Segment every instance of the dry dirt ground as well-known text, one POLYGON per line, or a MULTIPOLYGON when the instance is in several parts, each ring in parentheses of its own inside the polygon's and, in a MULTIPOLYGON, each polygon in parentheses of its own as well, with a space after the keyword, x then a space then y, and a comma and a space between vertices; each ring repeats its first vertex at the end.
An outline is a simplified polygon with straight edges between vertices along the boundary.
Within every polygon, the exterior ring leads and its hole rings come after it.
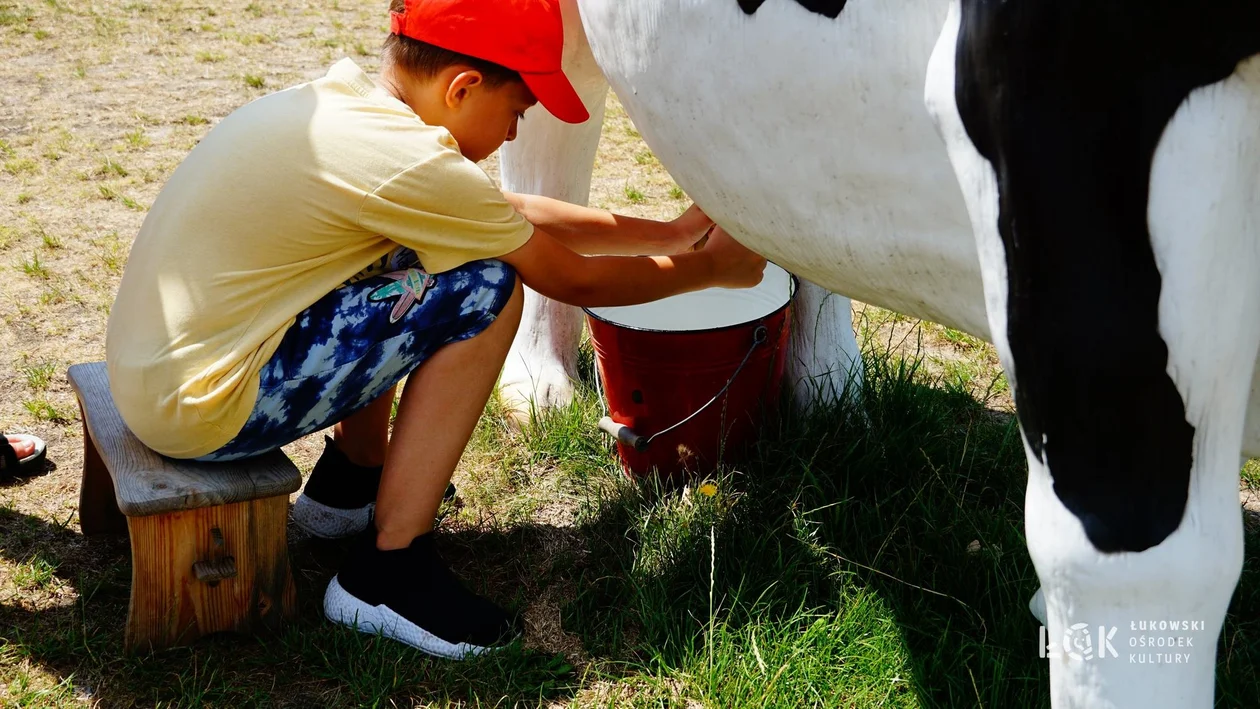
MULTIPOLYGON (((51 473, 0 489, 0 508, 45 521, 52 532, 78 536, 77 495, 82 459, 76 404, 64 377, 68 364, 103 359, 106 321, 131 242, 164 181, 199 139, 233 109, 265 93, 320 76, 338 58, 349 55, 370 72, 378 66, 377 47, 387 25, 384 3, 344 0, 310 3, 293 0, 231 0, 227 2, 104 0, 72 5, 67 0, 0 0, 0 431, 37 433, 48 441, 51 473)), ((679 214, 689 203, 642 142, 615 99, 611 98, 590 203, 633 215, 666 218, 679 214)), ((965 335, 875 309, 858 308, 856 317, 897 350, 922 350, 935 372, 960 378, 1000 410, 1011 406, 992 348, 965 335)), ((32 584, 22 579, 36 571, 7 556, 0 560, 0 603, 32 611, 81 603, 78 590, 67 584, 32 584)), ((554 588, 543 592, 530 624, 544 646, 575 652, 552 612, 574 589, 554 588)), ((69 567, 92 565, 104 549, 76 541, 66 544, 61 563, 69 567)), ((563 499, 534 507, 528 514, 562 523, 575 502, 563 499)), ((319 451, 318 435, 287 449, 305 472, 319 451)), ((472 499, 494 518, 496 501, 472 499)), ((0 668, 0 689, 11 679, 12 669, 0 668)), ((106 556, 116 556, 121 548, 105 546, 106 556)), ((495 173, 493 157, 485 167, 495 173)))

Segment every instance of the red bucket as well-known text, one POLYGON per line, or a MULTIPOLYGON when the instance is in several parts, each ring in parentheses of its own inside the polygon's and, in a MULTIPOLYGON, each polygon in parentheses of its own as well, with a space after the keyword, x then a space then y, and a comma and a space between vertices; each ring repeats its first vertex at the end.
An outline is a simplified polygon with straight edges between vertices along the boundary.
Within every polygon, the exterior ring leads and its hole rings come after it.
POLYGON ((601 421, 600 427, 617 438, 618 451, 627 475, 639 478, 654 472, 672 482, 714 470, 719 462, 737 463, 774 408, 784 372, 789 336, 795 281, 791 275, 771 263, 757 288, 733 290, 716 288, 675 296, 644 305, 585 309, 598 368, 611 416, 601 421))

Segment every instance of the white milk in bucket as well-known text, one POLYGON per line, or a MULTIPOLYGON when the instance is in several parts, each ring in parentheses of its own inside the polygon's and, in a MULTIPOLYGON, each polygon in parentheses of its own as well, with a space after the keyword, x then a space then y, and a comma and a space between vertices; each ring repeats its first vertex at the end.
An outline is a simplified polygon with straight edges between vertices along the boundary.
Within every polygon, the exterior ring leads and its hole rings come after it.
POLYGON ((767 264, 761 283, 754 287, 743 289, 712 288, 674 296, 649 303, 631 306, 588 308, 587 312, 599 319, 632 329, 679 332, 700 331, 734 326, 759 320, 781 308, 791 299, 794 287, 791 275, 775 264, 767 264))

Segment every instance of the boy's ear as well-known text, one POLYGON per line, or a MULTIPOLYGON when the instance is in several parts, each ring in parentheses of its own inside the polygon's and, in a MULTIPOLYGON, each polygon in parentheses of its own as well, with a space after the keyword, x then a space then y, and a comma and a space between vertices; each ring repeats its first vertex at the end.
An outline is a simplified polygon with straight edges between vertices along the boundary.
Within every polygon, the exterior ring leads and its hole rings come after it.
POLYGON ((480 71, 473 69, 466 69, 455 75, 447 86, 447 90, 444 98, 447 106, 452 109, 458 108, 474 89, 483 85, 484 77, 480 71))

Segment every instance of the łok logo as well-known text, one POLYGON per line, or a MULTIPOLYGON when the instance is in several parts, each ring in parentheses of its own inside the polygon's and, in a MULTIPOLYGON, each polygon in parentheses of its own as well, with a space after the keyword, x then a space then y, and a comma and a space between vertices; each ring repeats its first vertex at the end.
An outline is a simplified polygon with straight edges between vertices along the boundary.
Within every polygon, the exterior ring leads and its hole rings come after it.
POLYGON ((1059 659, 1065 657, 1078 661, 1084 661, 1106 658, 1109 653, 1112 658, 1118 658, 1118 654, 1111 641, 1119 629, 1113 626, 1109 629, 1103 626, 1097 626, 1097 644, 1086 623, 1076 623, 1065 629, 1061 643, 1047 642, 1047 629, 1042 625, 1039 630, 1039 658, 1059 659))

